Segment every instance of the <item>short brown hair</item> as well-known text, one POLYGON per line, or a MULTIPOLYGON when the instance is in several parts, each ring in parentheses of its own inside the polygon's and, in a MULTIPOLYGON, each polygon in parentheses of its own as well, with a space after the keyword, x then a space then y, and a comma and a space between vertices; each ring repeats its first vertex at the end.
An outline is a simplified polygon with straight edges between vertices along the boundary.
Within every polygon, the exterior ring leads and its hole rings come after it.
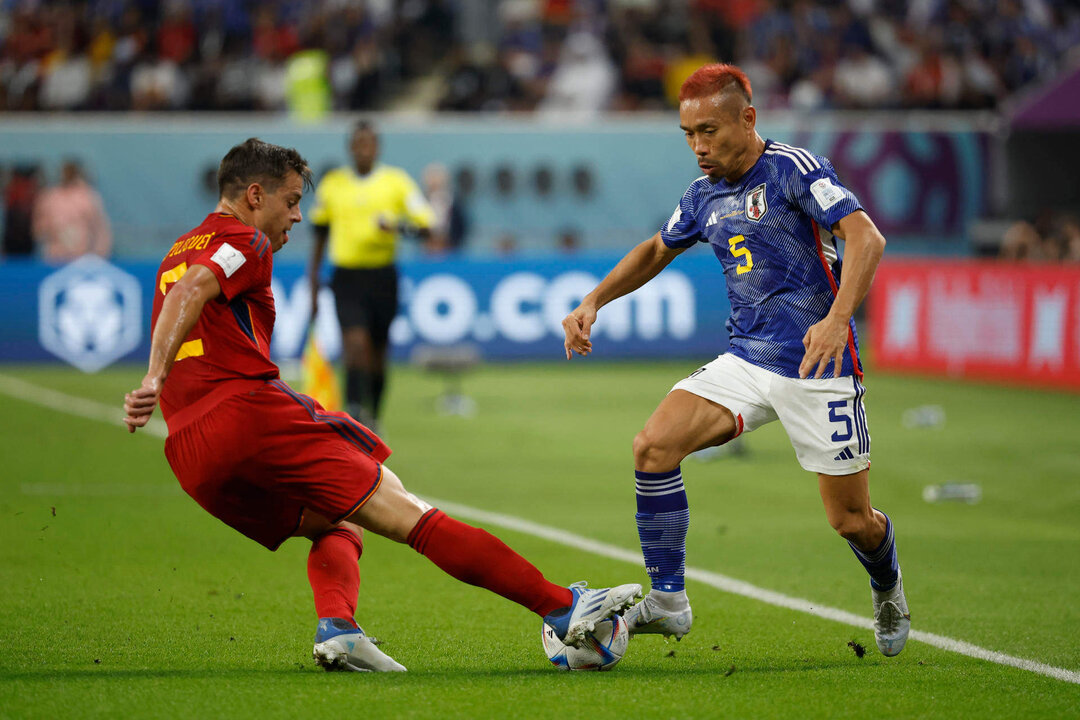
POLYGON ((277 188, 285 179, 290 171, 294 171, 300 175, 306 189, 313 187, 312 173, 306 160, 294 148, 287 148, 262 141, 257 138, 251 138, 231 148, 221 161, 218 171, 219 196, 230 198, 245 190, 250 184, 258 182, 271 191, 277 188))

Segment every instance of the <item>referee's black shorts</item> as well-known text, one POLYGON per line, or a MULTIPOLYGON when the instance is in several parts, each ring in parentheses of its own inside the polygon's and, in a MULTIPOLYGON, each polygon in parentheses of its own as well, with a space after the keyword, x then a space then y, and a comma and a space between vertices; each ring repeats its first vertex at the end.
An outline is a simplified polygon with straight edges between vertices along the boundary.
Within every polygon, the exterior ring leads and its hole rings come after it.
POLYGON ((375 342, 384 342, 388 339, 390 325, 396 315, 398 306, 398 273, 394 264, 379 268, 335 268, 332 276, 331 287, 334 293, 338 319, 343 330, 353 327, 366 327, 375 342))

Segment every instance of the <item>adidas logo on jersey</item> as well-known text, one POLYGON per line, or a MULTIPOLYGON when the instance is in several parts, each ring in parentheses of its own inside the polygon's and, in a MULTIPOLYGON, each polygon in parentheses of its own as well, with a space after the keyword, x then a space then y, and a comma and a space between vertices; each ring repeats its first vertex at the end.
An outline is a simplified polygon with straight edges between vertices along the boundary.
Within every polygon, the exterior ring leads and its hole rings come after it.
POLYGON ((846 447, 834 458, 835 461, 839 461, 848 460, 854 459, 854 456, 850 448, 846 447))
POLYGON ((710 227, 718 222, 717 212, 713 211, 710 215, 708 220, 705 227, 710 227))

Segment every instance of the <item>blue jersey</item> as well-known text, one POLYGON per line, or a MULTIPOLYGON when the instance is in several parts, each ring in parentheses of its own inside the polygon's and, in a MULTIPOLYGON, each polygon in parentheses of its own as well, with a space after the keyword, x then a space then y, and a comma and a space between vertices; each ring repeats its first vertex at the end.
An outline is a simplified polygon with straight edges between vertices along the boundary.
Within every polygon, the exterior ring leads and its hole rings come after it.
MULTIPOLYGON (((810 326, 822 320, 829 313, 841 279, 841 261, 830 228, 840 219, 862 207, 855 196, 839 182, 829 160, 802 149, 767 140, 763 155, 736 183, 702 177, 691 184, 670 219, 661 230, 661 239, 671 248, 687 248, 697 242, 708 242, 722 265, 732 311, 727 323, 731 353, 753 364, 783 376, 796 378, 805 350, 802 340, 810 326)), ((849 323, 849 344, 840 376, 862 375, 854 320, 849 323)))

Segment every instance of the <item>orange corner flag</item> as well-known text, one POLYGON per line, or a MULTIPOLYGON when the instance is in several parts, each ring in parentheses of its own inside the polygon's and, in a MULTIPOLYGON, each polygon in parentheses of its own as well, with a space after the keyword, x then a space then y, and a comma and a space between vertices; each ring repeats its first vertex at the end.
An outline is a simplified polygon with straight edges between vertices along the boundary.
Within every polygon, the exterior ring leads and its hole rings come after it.
POLYGON ((341 394, 339 382, 334 368, 321 353, 313 329, 308 335, 301 361, 301 371, 303 392, 318 401, 325 409, 333 411, 341 409, 341 394))

